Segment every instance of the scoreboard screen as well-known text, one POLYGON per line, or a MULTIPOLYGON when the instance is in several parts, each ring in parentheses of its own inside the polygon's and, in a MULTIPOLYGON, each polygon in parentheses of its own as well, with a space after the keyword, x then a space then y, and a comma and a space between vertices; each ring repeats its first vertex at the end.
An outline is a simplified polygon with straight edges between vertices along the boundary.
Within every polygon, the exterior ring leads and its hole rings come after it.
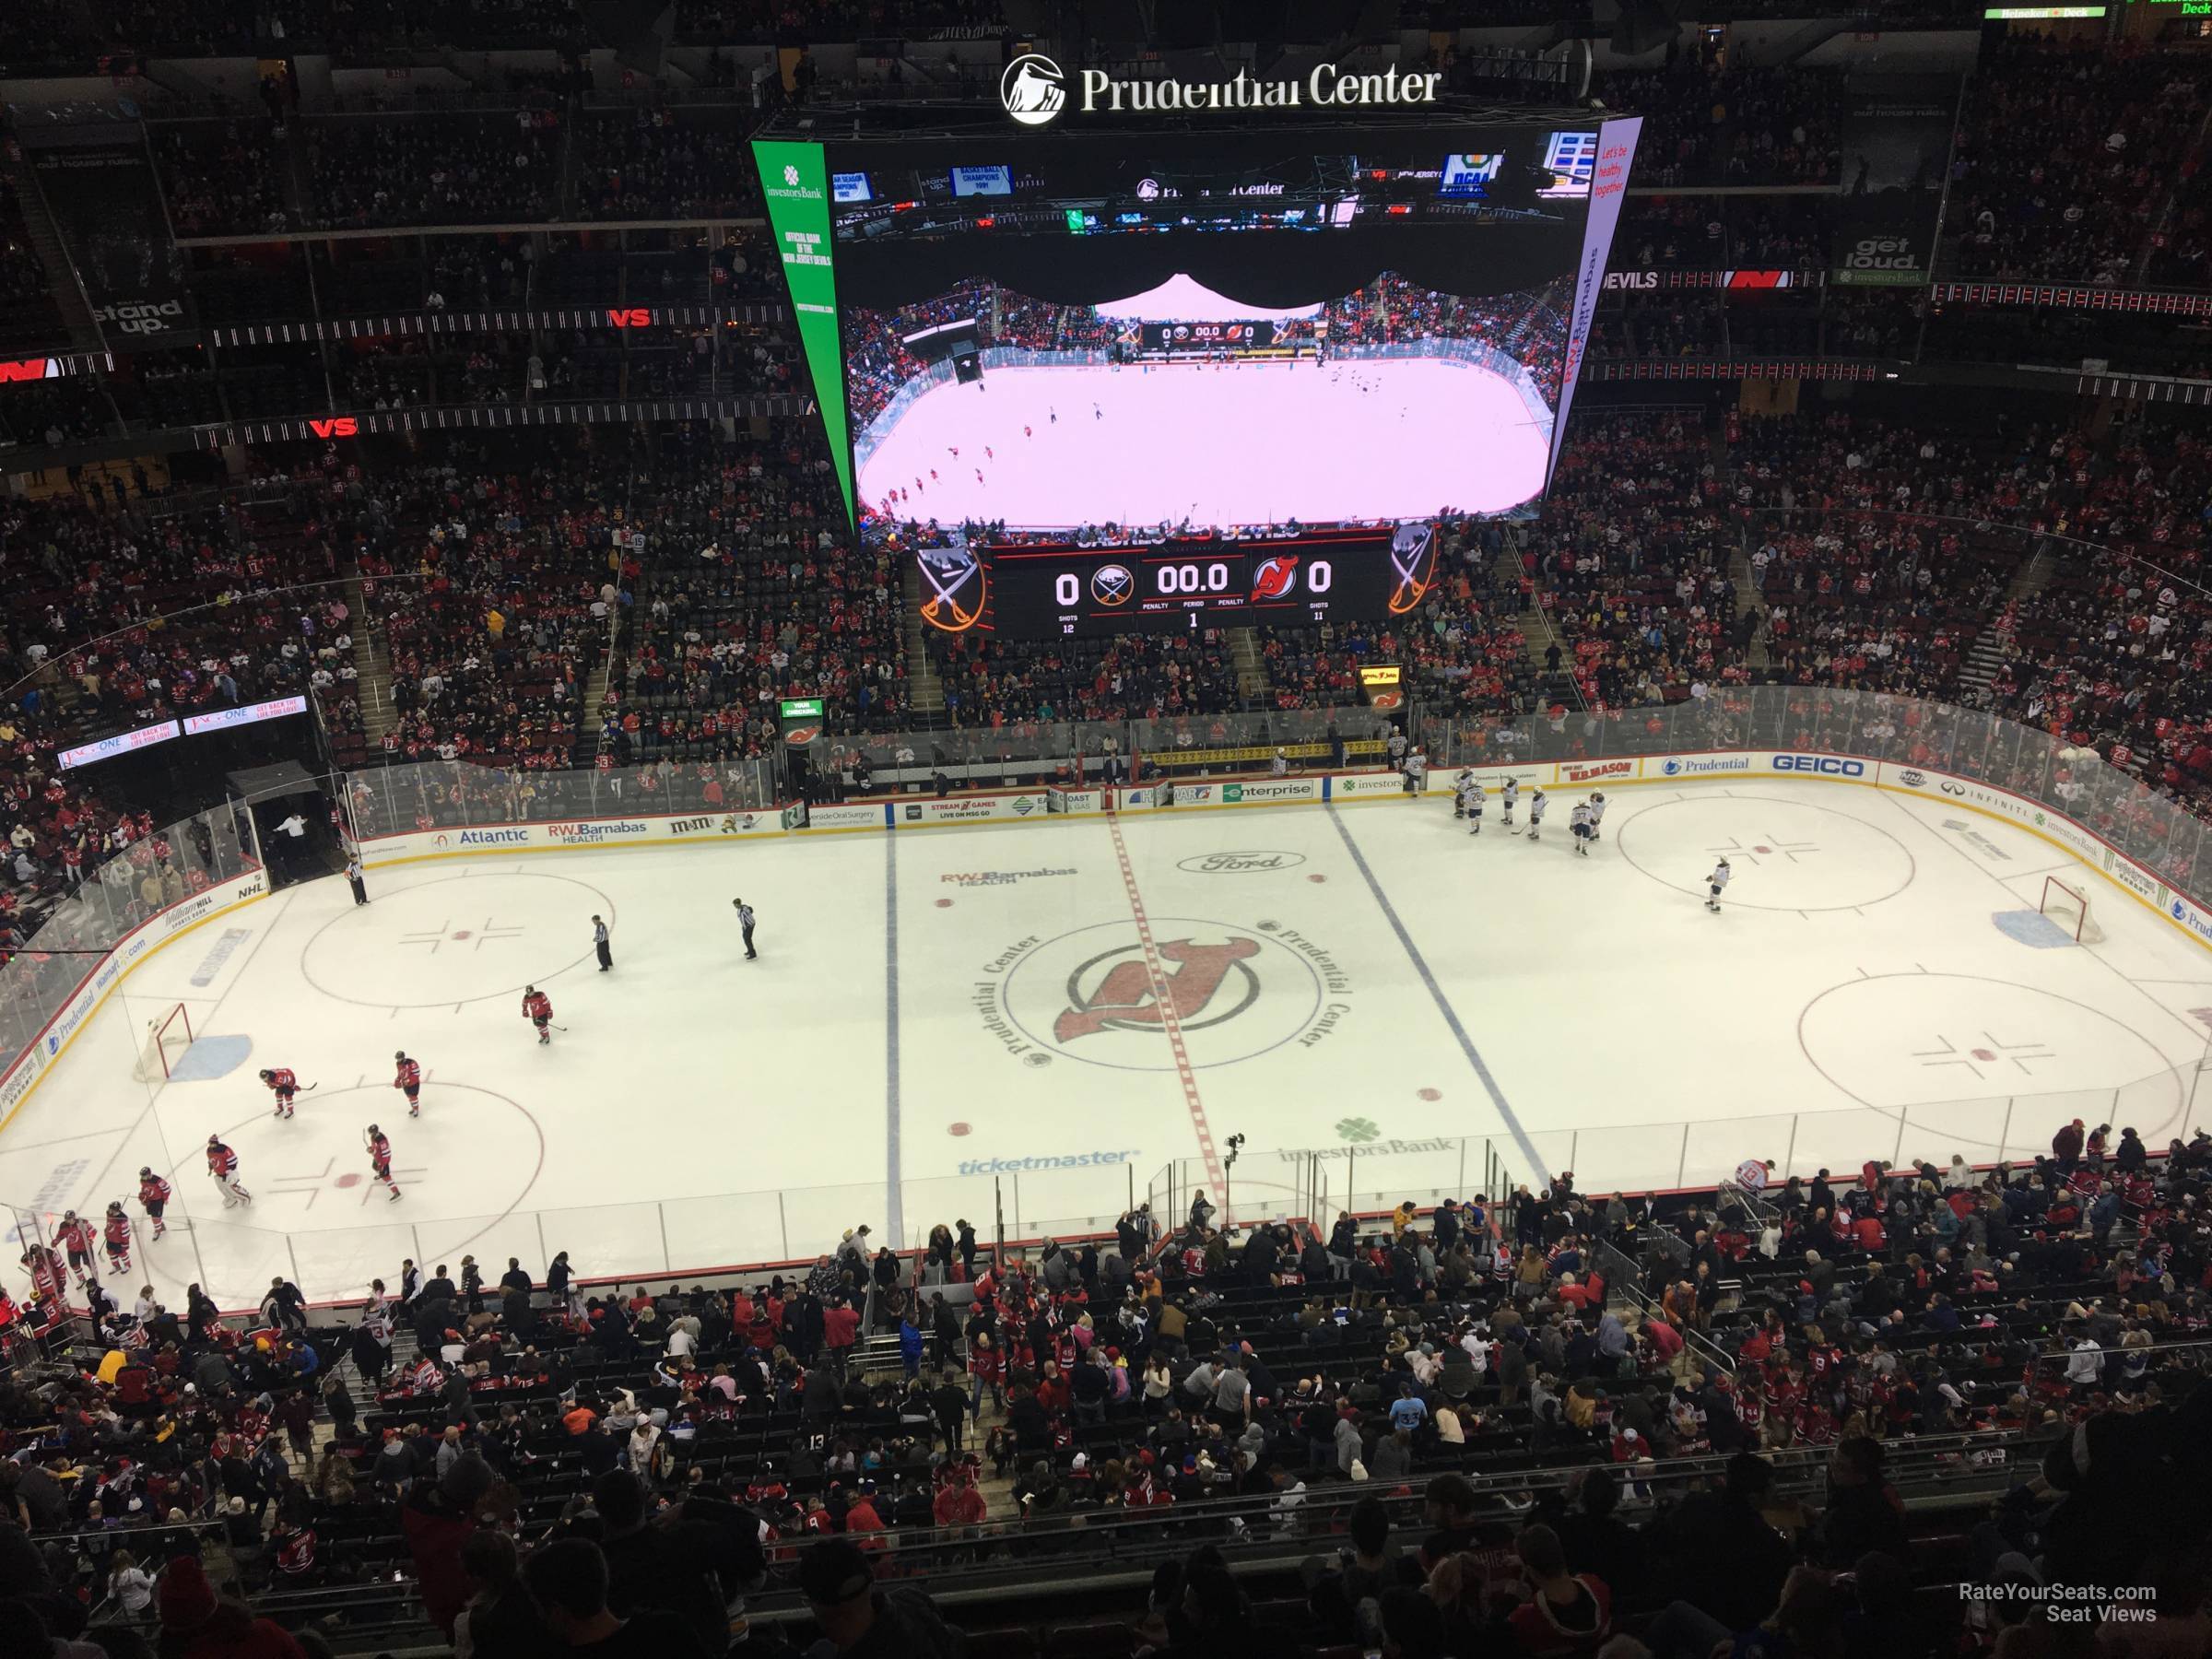
POLYGON ((1184 323, 1144 322, 1141 325, 1141 346, 1147 353, 1220 349, 1245 351, 1268 348, 1275 344, 1276 325, 1271 320, 1184 323))
POLYGON ((1219 627, 1375 619, 1409 611, 1424 597, 1433 579, 1436 547, 1432 525, 1417 524, 1390 527, 1345 528, 1244 539, 1188 535, 1128 546, 1085 546, 1074 541, 1028 541, 1012 546, 921 550, 923 621, 947 632, 977 629, 1021 639, 1190 630, 1219 627))

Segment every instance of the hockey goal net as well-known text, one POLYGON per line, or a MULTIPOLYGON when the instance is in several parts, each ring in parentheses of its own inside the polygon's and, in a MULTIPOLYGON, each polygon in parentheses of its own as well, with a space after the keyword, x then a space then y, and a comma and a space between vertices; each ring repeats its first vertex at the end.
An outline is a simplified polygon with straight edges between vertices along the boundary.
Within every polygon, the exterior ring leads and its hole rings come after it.
POLYGON ((188 1012, 182 1003, 174 1003, 160 1010, 143 1029, 139 1057, 133 1075, 139 1080, 148 1082, 166 1080, 193 1041, 188 1012))
POLYGON ((2038 910, 2078 944, 2100 943, 2105 935, 2093 915, 2086 889, 2056 877, 2046 876, 2038 910))

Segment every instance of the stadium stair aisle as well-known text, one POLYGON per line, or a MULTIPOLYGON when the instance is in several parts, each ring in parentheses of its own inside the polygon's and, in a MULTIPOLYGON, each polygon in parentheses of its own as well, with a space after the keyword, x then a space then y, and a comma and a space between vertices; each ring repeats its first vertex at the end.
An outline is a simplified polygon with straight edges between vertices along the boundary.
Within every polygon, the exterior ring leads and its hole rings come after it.
POLYGON ((1247 627, 1224 629, 1231 663, 1237 671, 1240 700, 1245 707, 1268 707, 1271 701, 1271 685, 1254 629, 1247 627))
POLYGON ((938 729, 944 724, 945 701, 941 683, 927 648, 926 627, 920 616, 920 574, 914 559, 903 560, 904 638, 909 676, 910 707, 924 729, 938 729))
POLYGON ((382 754, 382 739, 398 724, 391 687, 390 657, 382 641, 382 629, 367 603, 361 580, 357 574, 347 581, 347 597, 355 622, 353 649, 357 676, 356 699, 361 713, 367 746, 373 753, 382 754))
POLYGON ((104 350, 104 342, 81 287, 68 278, 74 270, 32 168, 19 155, 9 171, 27 237, 47 273, 47 290, 68 330, 71 347, 76 351, 93 352, 104 350))
POLYGON ((2017 570, 1991 626, 1978 632, 1957 677, 1968 703, 1985 701, 1994 675, 2014 653, 2014 635, 2007 619, 2048 584, 2058 567, 2048 542, 2040 540, 2033 554, 2017 570))

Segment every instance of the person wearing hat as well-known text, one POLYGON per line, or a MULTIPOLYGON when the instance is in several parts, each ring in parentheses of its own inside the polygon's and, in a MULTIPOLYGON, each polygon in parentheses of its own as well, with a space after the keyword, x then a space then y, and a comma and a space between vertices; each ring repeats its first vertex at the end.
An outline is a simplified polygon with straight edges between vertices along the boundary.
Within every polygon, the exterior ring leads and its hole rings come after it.
POLYGON ((236 1602, 218 1600, 197 1556, 183 1556, 171 1562, 161 1574, 156 1597, 160 1623, 160 1652, 189 1655, 196 1659, 305 1659, 304 1652, 291 1634, 270 1619, 255 1618, 249 1608, 236 1602))
POLYGON ((860 1659, 954 1659, 963 1646, 960 1637, 946 1625, 929 1596, 907 1584, 877 1588, 866 1554, 848 1539, 834 1536, 810 1546, 800 1556, 797 1576, 814 1621, 835 1653, 860 1659))

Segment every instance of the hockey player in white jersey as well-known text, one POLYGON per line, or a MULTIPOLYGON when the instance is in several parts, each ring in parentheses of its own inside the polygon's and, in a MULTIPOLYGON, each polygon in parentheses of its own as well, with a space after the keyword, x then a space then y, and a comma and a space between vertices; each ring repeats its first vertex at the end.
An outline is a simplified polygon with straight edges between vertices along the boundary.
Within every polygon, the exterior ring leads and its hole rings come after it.
POLYGON ((1720 897, 1731 878, 1732 873, 1729 862, 1725 857, 1721 857, 1709 877, 1709 894, 1705 908, 1716 912, 1721 909, 1720 897))
POLYGON ((1417 744, 1406 756, 1404 771, 1404 788, 1406 794, 1418 797, 1424 792, 1428 761, 1424 749, 1417 744))
POLYGON ((1528 806, 1529 818, 1528 839, 1535 841, 1540 839, 1540 827, 1548 805, 1548 798, 1540 787, 1534 787, 1528 806))
POLYGON ((1479 835, 1486 806, 1486 793, 1479 781, 1470 781, 1466 801, 1466 815, 1472 822, 1470 835, 1479 835))
POLYGON ((1463 768, 1454 779, 1454 819, 1462 818, 1466 816, 1470 790, 1476 786, 1474 774, 1471 769, 1463 768))
POLYGON ((1607 805, 1606 796, 1602 791, 1593 793, 1589 799, 1591 813, 1591 840, 1600 839, 1602 821, 1607 805))
POLYGON ((1502 807, 1502 822, 1509 830, 1513 824, 1513 814, 1519 793, 1519 784, 1517 779, 1509 774, 1501 785, 1500 794, 1502 807))
POLYGON ((1589 803, 1584 801, 1575 803, 1571 809, 1570 822, 1571 831, 1575 842, 1575 851, 1578 855, 1587 856, 1594 828, 1589 803))

